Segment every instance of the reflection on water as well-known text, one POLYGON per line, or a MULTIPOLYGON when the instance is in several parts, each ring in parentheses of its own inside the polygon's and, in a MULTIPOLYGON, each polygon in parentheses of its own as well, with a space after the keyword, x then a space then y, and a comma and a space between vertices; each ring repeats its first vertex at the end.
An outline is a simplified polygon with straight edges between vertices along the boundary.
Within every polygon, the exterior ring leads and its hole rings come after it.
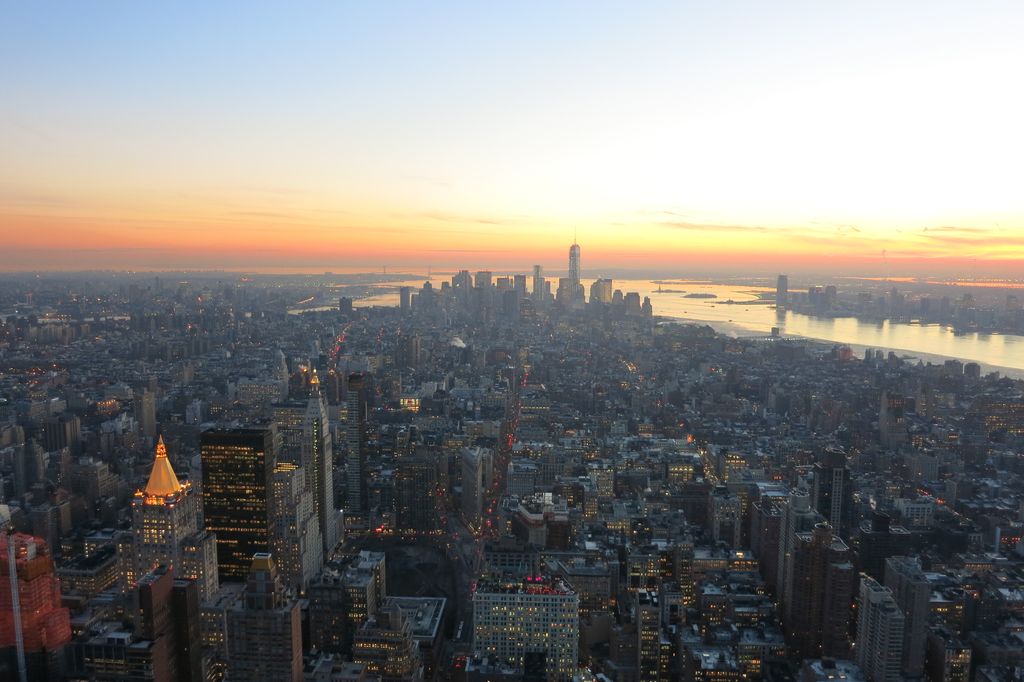
MULTIPOLYGON (((774 306, 759 302, 759 295, 773 290, 760 287, 738 287, 727 285, 673 283, 671 289, 716 294, 716 299, 692 299, 676 293, 657 293, 658 285, 645 281, 625 282, 615 284, 650 296, 656 314, 676 318, 709 322, 714 328, 726 323, 721 330, 741 335, 768 334, 772 327, 779 327, 781 334, 846 344, 861 352, 866 348, 900 351, 904 355, 919 357, 926 362, 950 358, 976 361, 990 368, 999 368, 1014 376, 1024 376, 1024 337, 1012 335, 973 333, 958 335, 946 326, 865 321, 850 317, 817 317, 786 311, 776 311, 774 306)), ((662 280, 662 289, 669 288, 662 280)))

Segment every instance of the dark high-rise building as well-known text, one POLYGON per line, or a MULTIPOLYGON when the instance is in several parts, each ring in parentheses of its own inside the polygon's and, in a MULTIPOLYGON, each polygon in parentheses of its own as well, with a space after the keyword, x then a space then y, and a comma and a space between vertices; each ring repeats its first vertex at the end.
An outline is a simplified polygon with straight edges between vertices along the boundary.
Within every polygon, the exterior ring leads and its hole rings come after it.
POLYGON ((776 305, 779 309, 787 307, 789 302, 788 291, 788 276, 784 274, 780 274, 777 279, 776 294, 776 305))
POLYGON ((784 622, 787 640, 793 654, 799 658, 847 657, 850 649, 849 631, 851 614, 851 601, 855 590, 856 576, 850 550, 842 540, 833 534, 828 523, 818 523, 811 532, 796 533, 793 554, 792 589, 784 604, 784 622))
POLYGON ((535 300, 539 300, 543 298, 545 293, 545 281, 542 272, 542 266, 538 265, 533 265, 532 290, 532 296, 535 300))
POLYGON ((307 486, 313 497, 313 504, 320 528, 324 556, 329 556, 339 540, 337 516, 335 506, 333 478, 333 446, 326 400, 321 392, 319 377, 314 368, 311 379, 309 397, 303 422, 302 463, 307 480, 307 486))
POLYGON ((569 292, 570 300, 575 301, 583 297, 583 288, 581 282, 580 255, 580 248, 578 244, 574 242, 569 251, 569 265, 568 270, 569 292))
POLYGON ((216 534, 219 576, 222 581, 245 581, 254 554, 270 552, 270 502, 273 498, 269 488, 274 464, 274 429, 265 427, 249 428, 211 429, 201 433, 201 452, 203 491, 203 509, 206 530, 216 534))
POLYGON ((345 512, 346 516, 361 517, 368 511, 366 471, 366 431, 367 403, 364 388, 364 375, 357 373, 349 376, 346 421, 346 443, 347 447, 346 464, 347 486, 345 512))
POLYGON ((523 274, 517 274, 513 276, 513 288, 518 293, 520 298, 525 298, 527 295, 527 277, 523 274))
POLYGON ((407 315, 411 309, 411 304, 412 288, 409 286, 403 286, 399 288, 400 311, 403 315, 407 315))
POLYGON ((751 550, 755 556, 760 558, 759 565, 762 576, 766 584, 774 589, 778 586, 780 568, 779 561, 782 520, 786 510, 784 501, 774 498, 765 497, 751 505, 751 550))
POLYGON ((850 473, 845 454, 840 450, 832 448, 826 450, 822 459, 814 465, 813 488, 813 505, 839 536, 847 537, 852 528, 853 499, 850 473))
POLYGON ((439 529, 438 500, 438 463, 427 456, 405 457, 398 462, 394 476, 395 523, 399 532, 419 535, 432 533, 439 529))
POLYGON ((78 453, 80 434, 80 420, 77 415, 70 413, 65 413, 52 416, 46 419, 43 430, 43 447, 48 453, 67 447, 74 453, 78 453))
POLYGON ((481 270, 476 272, 474 278, 474 287, 480 289, 488 289, 492 286, 493 280, 493 275, 491 271, 485 271, 481 270))
POLYGON ((885 587, 891 590, 895 601, 905 616, 902 669, 903 673, 910 677, 919 677, 924 674, 926 642, 930 613, 931 585, 924 573, 918 559, 902 556, 885 559, 885 587))
POLYGON ((935 626, 929 632, 927 638, 926 663, 926 679, 930 682, 968 682, 971 678, 972 647, 944 626, 935 626))
POLYGON ((151 652, 155 679, 195 682, 202 680, 202 668, 198 586, 193 580, 174 580, 172 570, 161 565, 138 580, 136 634, 139 640, 152 642, 151 652))
POLYGON ((908 439, 908 434, 905 419, 905 399, 903 395, 887 391, 883 391, 880 398, 879 426, 880 444, 884 447, 892 449, 906 443, 908 439))
POLYGON ((226 612, 228 673, 231 680, 278 680, 282 682, 299 682, 303 679, 301 622, 299 603, 290 597, 281 584, 276 567, 269 554, 258 553, 252 557, 242 601, 226 612))
POLYGON ((809 493, 804 488, 798 488, 790 493, 780 519, 777 567, 776 598, 784 609, 793 590, 793 560, 797 539, 797 534, 811 531, 817 523, 822 521, 821 515, 811 506, 809 493))
POLYGON ((906 528, 892 524, 889 515, 875 510, 870 521, 866 521, 861 524, 856 540, 856 547, 860 571, 866 573, 876 580, 883 581, 885 576, 885 560, 890 557, 910 554, 913 548, 913 536, 906 528))

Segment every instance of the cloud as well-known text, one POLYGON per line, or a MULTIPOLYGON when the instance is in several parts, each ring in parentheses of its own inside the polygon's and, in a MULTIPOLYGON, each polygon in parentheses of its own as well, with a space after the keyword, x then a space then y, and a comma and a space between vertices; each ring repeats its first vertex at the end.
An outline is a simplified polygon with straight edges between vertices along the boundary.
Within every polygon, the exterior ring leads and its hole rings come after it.
POLYGON ((683 221, 667 221, 657 223, 659 226, 689 231, 700 232, 745 232, 768 233, 791 232, 792 228, 781 227, 777 228, 771 228, 763 226, 735 224, 722 224, 702 223, 683 221))
POLYGON ((815 226, 835 228, 836 232, 842 235, 850 233, 859 233, 863 231, 857 226, 853 224, 848 224, 844 223, 840 224, 827 222, 814 221, 810 221, 810 224, 815 226))
POLYGON ((433 220, 445 222, 470 223, 489 225, 506 225, 513 224, 514 221, 502 218, 490 217, 485 216, 481 217, 467 216, 452 213, 440 212, 427 212, 418 214, 418 217, 433 220))
POLYGON ((992 231, 986 228, 972 227, 948 226, 938 226, 936 227, 927 227, 923 228, 922 232, 962 233, 975 234, 984 234, 992 231))
POLYGON ((64 195, 20 189, 12 185, 6 184, 0 184, 0 204, 5 204, 9 206, 47 208, 64 208, 82 205, 80 201, 64 195))

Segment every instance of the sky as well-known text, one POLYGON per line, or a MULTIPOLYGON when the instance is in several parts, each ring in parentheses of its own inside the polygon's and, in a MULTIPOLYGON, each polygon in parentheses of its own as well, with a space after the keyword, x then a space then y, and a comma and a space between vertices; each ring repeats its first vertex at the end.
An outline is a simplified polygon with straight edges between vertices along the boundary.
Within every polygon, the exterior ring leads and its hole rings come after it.
POLYGON ((780 2, 590 2, 380 2, 198 3, 76 2, 6 3, 0 13, 0 269, 222 269, 252 271, 309 271, 391 267, 563 267, 575 232, 582 247, 584 273, 613 268, 687 272, 702 268, 755 273, 808 269, 895 274, 939 272, 1021 278, 1024 264, 1024 4, 1018 1, 780 2))

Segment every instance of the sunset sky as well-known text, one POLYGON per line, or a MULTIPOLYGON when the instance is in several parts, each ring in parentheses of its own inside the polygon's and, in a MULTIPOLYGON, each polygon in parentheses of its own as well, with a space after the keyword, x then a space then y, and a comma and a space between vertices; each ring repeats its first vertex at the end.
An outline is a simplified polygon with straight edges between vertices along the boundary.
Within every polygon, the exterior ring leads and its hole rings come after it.
POLYGON ((884 260, 899 273, 962 270, 1024 277, 1024 5, 1020 1, 712 2, 589 2, 572 3, 410 2, 237 3, 7 2, 0 25, 0 269, 185 268, 285 271, 397 266, 528 268, 534 262, 561 268, 576 228, 587 273, 599 268, 737 268, 759 272, 806 268, 879 269, 884 260))

